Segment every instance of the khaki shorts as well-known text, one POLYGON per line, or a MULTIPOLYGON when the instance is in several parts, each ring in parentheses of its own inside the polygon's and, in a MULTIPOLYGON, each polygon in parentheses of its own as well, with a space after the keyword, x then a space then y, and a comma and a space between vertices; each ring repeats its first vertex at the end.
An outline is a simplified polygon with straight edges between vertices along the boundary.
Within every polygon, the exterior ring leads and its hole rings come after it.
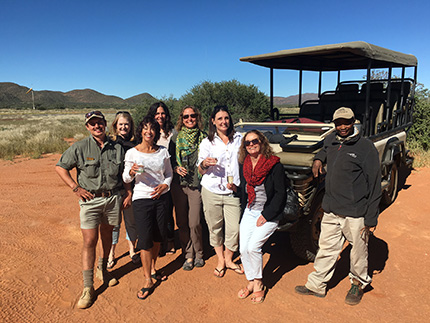
POLYGON ((115 226, 120 224, 120 214, 122 202, 123 197, 119 191, 108 198, 102 197, 95 197, 94 199, 84 202, 80 200, 79 202, 80 208, 80 217, 81 229, 94 229, 98 227, 101 223, 107 224, 115 226))

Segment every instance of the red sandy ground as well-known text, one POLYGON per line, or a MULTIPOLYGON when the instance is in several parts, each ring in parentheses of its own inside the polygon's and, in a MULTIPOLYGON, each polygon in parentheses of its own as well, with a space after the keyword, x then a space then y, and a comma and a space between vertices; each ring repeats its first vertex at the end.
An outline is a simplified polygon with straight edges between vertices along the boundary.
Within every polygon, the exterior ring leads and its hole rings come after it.
POLYGON ((214 277, 215 257, 210 253, 205 267, 186 272, 181 269, 180 252, 160 258, 158 263, 169 275, 168 280, 160 285, 148 299, 143 301, 136 298, 136 293, 142 285, 142 270, 132 264, 127 254, 127 246, 123 228, 116 255, 121 257, 113 271, 120 283, 114 287, 106 288, 96 281, 98 296, 92 307, 86 310, 78 310, 75 305, 82 290, 81 265, 81 235, 79 227, 78 206, 76 198, 55 173, 54 167, 60 155, 49 155, 37 160, 19 159, 13 161, 0 161, 0 207, 0 322, 9 322, 204 322, 342 322, 346 321, 367 322, 428 322, 430 314, 429 277, 430 227, 430 168, 413 170, 394 204, 381 214, 379 224, 371 244, 370 265, 375 272, 372 290, 365 294, 360 306, 352 307, 343 303, 348 287, 348 252, 343 252, 327 297, 322 299, 294 294, 294 286, 305 282, 307 276, 312 270, 312 263, 305 263, 293 255, 285 233, 276 233, 264 249, 265 282, 269 289, 265 303, 253 306, 249 299, 239 300, 236 292, 245 285, 245 278, 230 271, 221 279, 214 277))

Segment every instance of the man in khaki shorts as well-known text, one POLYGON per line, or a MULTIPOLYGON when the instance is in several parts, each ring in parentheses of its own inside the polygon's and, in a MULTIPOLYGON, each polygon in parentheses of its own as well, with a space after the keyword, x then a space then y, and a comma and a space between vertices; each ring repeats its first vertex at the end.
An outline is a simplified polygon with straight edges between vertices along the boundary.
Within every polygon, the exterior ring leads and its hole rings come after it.
POLYGON ((325 297, 327 284, 333 275, 338 257, 346 240, 351 244, 350 263, 350 274, 351 287, 344 301, 351 306, 359 303, 363 295, 363 289, 371 283, 371 279, 368 273, 368 240, 370 232, 376 227, 379 213, 379 205, 381 194, 381 176, 378 152, 371 141, 361 136, 358 130, 354 125, 355 117, 352 109, 341 107, 334 112, 333 120, 337 131, 329 135, 324 141, 323 149, 315 155, 312 170, 314 177, 318 177, 323 171, 322 164, 327 162, 327 173, 325 179, 325 193, 322 204, 324 214, 321 225, 321 234, 319 240, 319 247, 314 264, 315 271, 309 274, 307 282, 304 286, 296 286, 295 290, 298 294, 325 297))
POLYGON ((85 114, 85 124, 90 136, 74 144, 64 152, 56 166, 56 171, 61 178, 79 198, 81 231, 83 236, 83 243, 82 254, 84 289, 81 297, 78 302, 77 307, 83 309, 91 306, 95 295, 93 284, 94 266, 99 231, 102 243, 102 257, 99 258, 96 276, 109 286, 114 286, 119 282, 107 270, 107 263, 112 241, 112 233, 113 227, 119 224, 121 207, 128 208, 131 203, 131 186, 124 186, 128 193, 123 200, 120 192, 123 188, 122 176, 124 153, 122 146, 110 140, 106 134, 106 121, 101 111, 93 111, 85 114), (70 172, 75 167, 77 171, 77 183, 71 176, 70 172))

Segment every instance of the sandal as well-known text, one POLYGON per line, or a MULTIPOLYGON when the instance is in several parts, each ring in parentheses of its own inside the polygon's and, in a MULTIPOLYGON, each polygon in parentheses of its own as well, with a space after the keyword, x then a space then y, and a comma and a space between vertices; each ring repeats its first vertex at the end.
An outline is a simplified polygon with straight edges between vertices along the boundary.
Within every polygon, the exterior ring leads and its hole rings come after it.
POLYGON ((141 259, 139 254, 135 253, 137 254, 135 254, 132 256, 130 256, 131 259, 133 264, 137 265, 141 263, 141 259))
POLYGON ((137 297, 138 299, 143 300, 144 300, 151 295, 154 289, 154 287, 155 285, 150 286, 152 287, 146 288, 141 288, 140 293, 141 291, 142 295, 143 295, 147 292, 146 296, 139 296, 139 292, 138 291, 137 297))
POLYGON ((151 278, 157 281, 161 281, 159 282, 165 281, 167 280, 167 276, 166 276, 159 272, 154 272, 156 273, 151 274, 151 278))
POLYGON ((253 291, 251 291, 246 287, 245 287, 240 290, 239 290, 238 294, 238 298, 240 299, 244 299, 248 297, 252 292, 253 291))
POLYGON ((225 274, 226 269, 225 267, 221 269, 215 268, 214 272, 214 276, 218 278, 222 278, 225 274))
POLYGON ((107 269, 112 269, 115 265, 116 262, 115 259, 111 259, 113 260, 108 260, 107 265, 107 269))
POLYGON ((263 286, 262 290, 253 292, 251 299, 251 303, 254 304, 259 304, 263 302, 265 300, 266 288, 267 287, 263 286), (259 298, 258 300, 256 299, 259 298))
POLYGON ((232 270, 237 274, 242 275, 244 274, 244 270, 241 266, 237 264, 236 267, 226 267, 227 269, 232 270))
POLYGON ((175 246, 173 241, 169 241, 167 245, 167 249, 169 249, 164 253, 167 254, 171 255, 175 254, 176 251, 175 246))

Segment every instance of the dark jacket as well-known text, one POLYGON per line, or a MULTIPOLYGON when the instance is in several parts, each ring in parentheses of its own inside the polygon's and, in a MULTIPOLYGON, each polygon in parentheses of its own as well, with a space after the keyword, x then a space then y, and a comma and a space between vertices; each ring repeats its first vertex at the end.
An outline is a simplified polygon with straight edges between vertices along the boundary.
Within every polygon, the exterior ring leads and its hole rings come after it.
MULTIPOLYGON (((283 210, 286 202, 286 190, 287 184, 284 169, 281 163, 277 162, 272 168, 267 175, 263 183, 265 188, 267 199, 262 212, 263 217, 268 221, 279 221, 282 217, 283 210)), ((246 191, 246 181, 243 175, 243 164, 240 164, 239 170, 240 172, 240 185, 238 188, 237 193, 240 197, 242 212, 245 210, 248 200, 248 195, 246 191)))
POLYGON ((327 163, 327 174, 325 180, 325 193, 322 204, 322 207, 325 212, 331 212, 337 215, 352 217, 356 218, 363 217, 365 225, 371 227, 376 226, 379 213, 379 205, 381 194, 381 176, 378 152, 371 141, 362 137, 359 133, 343 143, 338 140, 335 133, 331 133, 324 141, 323 148, 316 155, 314 159, 317 159, 327 163))

